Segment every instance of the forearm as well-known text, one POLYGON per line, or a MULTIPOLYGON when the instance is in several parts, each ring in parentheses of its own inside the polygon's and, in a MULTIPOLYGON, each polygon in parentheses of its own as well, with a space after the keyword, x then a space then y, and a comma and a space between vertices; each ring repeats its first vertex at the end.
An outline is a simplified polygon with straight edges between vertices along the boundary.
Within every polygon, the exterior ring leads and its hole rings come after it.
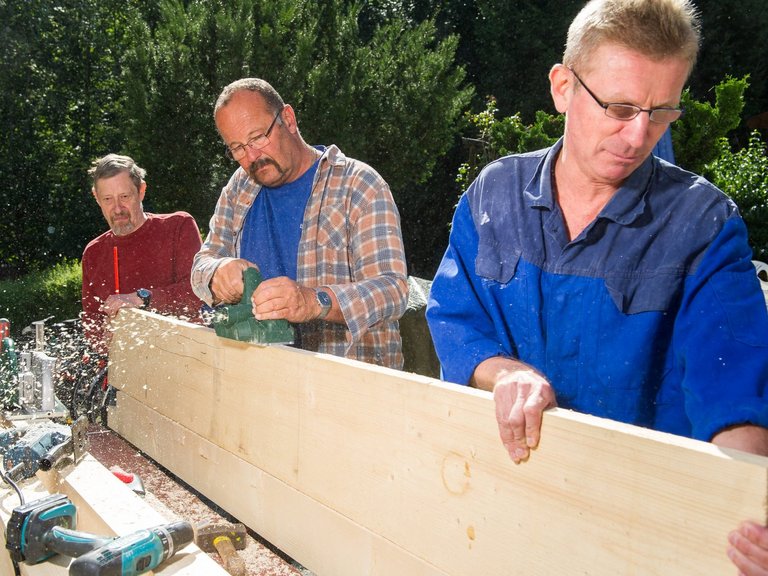
POLYGON ((209 232, 204 242, 193 258, 191 272, 189 280, 195 295, 209 305, 216 305, 215 298, 211 291, 211 282, 215 273, 220 266, 230 261, 238 258, 238 249, 234 227, 233 216, 235 209, 234 176, 223 190, 216 206, 215 211, 209 222, 209 232))
POLYGON ((732 448, 759 455, 768 456, 768 429, 752 425, 741 425, 725 429, 717 433, 712 439, 712 443, 724 448, 732 448))
MULTIPOLYGON (((210 230, 206 239, 197 253, 193 257, 190 281, 193 292, 199 299, 212 306, 219 303, 211 288, 211 283, 218 268, 226 263, 237 259, 236 248, 232 232, 226 229, 227 222, 214 215, 210 221, 210 230)), ((217 212, 221 207, 217 205, 217 212)))
POLYGON ((470 380, 470 386, 480 389, 492 392, 496 383, 512 372, 526 372, 537 373, 534 369, 523 362, 516 359, 503 356, 494 356, 483 361, 476 367, 470 380))
MULTIPOLYGON (((498 313, 494 315, 493 298, 487 294, 482 279, 475 274, 475 261, 478 250, 478 239, 465 196, 461 200, 455 213, 448 248, 432 283, 426 315, 434 346, 442 367, 442 376, 445 380, 463 385, 472 384, 475 368, 488 359, 496 357, 514 357, 517 349, 504 328, 505 323, 498 313)), ((481 373, 479 384, 483 381, 481 373)))
POLYGON ((383 185, 383 189, 373 189, 369 200, 361 206, 350 236, 351 263, 353 267, 351 283, 340 283, 328 285, 335 294, 341 312, 354 340, 359 339, 368 329, 383 322, 397 320, 405 313, 408 295, 407 268, 397 209, 387 187, 383 185))
POLYGON ((376 277, 345 284, 331 284, 327 286, 333 294, 334 304, 332 311, 337 313, 336 317, 340 323, 354 324, 364 331, 384 321, 399 319, 404 314, 407 304, 408 291, 407 278, 402 274, 386 273, 376 277))

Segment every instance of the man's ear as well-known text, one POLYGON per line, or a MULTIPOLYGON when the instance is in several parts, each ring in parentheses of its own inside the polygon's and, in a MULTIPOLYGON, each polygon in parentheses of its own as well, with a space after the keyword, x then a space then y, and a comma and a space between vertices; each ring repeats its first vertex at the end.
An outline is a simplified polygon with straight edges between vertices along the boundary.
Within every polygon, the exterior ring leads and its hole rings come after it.
POLYGON ((99 202, 99 199, 97 195, 95 186, 93 186, 91 190, 93 196, 98 205, 99 202))
POLYGON ((286 104, 281 114, 281 119, 285 128, 292 133, 296 133, 298 130, 296 115, 294 110, 290 104, 286 104))
POLYGON ((563 64, 555 64, 549 72, 550 90, 554 105, 558 112, 562 113, 566 113, 568 109, 573 91, 573 84, 575 80, 574 74, 563 64))
POLYGON ((146 189, 146 182, 142 181, 138 191, 139 198, 140 202, 143 201, 145 195, 146 189))

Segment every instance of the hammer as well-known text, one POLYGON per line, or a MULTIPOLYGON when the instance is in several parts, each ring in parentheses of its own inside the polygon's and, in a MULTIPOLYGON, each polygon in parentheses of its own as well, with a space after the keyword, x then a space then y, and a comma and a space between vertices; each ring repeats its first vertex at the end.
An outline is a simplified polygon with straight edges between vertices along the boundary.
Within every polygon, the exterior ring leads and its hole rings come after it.
POLYGON ((225 569, 234 576, 247 576, 245 561, 236 552, 245 548, 246 544, 246 527, 241 523, 215 523, 211 521, 206 521, 197 524, 195 528, 195 543, 202 550, 209 553, 217 552, 221 558, 225 569))

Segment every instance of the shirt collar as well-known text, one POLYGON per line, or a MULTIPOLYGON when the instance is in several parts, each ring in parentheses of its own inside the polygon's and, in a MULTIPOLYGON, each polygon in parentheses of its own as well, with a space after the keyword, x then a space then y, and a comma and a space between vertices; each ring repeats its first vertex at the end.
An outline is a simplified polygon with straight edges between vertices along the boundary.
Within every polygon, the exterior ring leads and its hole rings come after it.
MULTIPOLYGON (((597 217, 608 219, 622 225, 628 225, 634 222, 645 210, 645 196, 655 168, 654 156, 651 155, 629 176, 622 187, 617 190, 613 197, 597 217)), ((562 147, 563 140, 561 137, 548 151, 524 191, 525 200, 529 207, 553 210, 554 202, 553 172, 556 157, 562 147)))

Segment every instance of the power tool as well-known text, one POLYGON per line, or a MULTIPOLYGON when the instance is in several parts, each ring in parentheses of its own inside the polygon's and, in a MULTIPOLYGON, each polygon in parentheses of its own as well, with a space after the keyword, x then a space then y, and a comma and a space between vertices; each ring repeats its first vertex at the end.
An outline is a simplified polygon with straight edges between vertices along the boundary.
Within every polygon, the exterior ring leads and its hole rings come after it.
POLYGON ((69 571, 70 576, 135 576, 153 569, 172 556, 181 548, 192 542, 194 538, 194 532, 191 523, 184 521, 177 522, 139 530, 131 534, 118 537, 85 554, 78 557, 70 564, 69 571))
POLYGON ((212 321, 215 331, 218 336, 240 341, 261 344, 293 343, 295 338, 293 326, 285 320, 256 320, 253 315, 251 297, 256 288, 262 281, 262 277, 257 268, 249 267, 243 271, 243 293, 240 303, 221 306, 215 309, 212 321))
POLYGON ((75 530, 76 516, 75 506, 64 494, 54 494, 17 507, 13 512, 6 528, 6 546, 15 562, 39 563, 56 554, 60 554, 76 558, 69 566, 69 576, 134 576, 154 569, 180 549, 193 541, 195 534, 190 523, 181 521, 139 530, 127 535, 115 537, 98 536, 75 530))
POLYGON ((62 458, 70 454, 75 464, 81 460, 88 448, 87 431, 87 417, 81 416, 71 427, 51 422, 36 423, 24 428, 11 428, 0 433, 0 451, 4 452, 3 457, 3 471, 10 480, 15 481, 31 477, 40 469, 48 470, 55 466, 62 458))
POLYGON ((0 404, 5 410, 4 416, 10 420, 25 419, 65 417, 68 411, 55 395, 54 374, 58 360, 45 352, 45 332, 44 321, 33 322, 35 330, 35 350, 19 351, 10 335, 10 322, 4 318, 0 318, 0 404))

